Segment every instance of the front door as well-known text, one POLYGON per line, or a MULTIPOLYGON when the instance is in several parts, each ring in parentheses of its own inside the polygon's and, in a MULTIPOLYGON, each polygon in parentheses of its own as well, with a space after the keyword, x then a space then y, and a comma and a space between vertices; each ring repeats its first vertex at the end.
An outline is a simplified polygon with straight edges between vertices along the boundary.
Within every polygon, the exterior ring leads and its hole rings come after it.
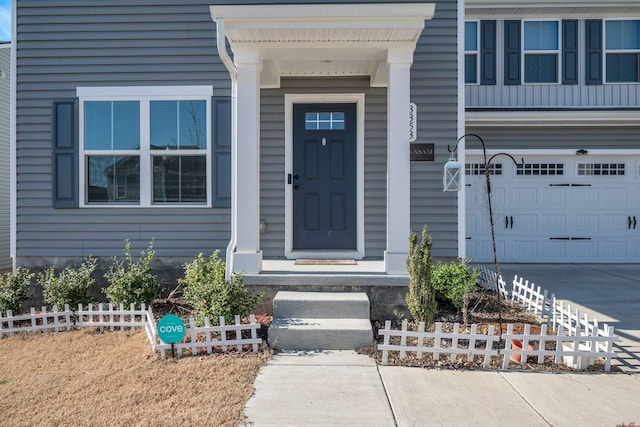
POLYGON ((356 137, 356 104, 293 104, 293 250, 356 250, 356 137))

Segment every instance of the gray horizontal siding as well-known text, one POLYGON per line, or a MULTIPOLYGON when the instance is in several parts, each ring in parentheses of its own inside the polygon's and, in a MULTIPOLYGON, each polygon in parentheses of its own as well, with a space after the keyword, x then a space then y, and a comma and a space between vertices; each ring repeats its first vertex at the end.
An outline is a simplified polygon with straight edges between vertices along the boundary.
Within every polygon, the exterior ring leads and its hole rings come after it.
POLYGON ((467 85, 465 89, 466 107, 471 108, 605 108, 635 108, 640 107, 640 84, 572 85, 557 85, 537 84, 535 85, 513 85, 509 86, 497 85, 490 86, 484 85, 467 85))
POLYGON ((214 95, 229 95, 230 82, 227 71, 217 58, 215 44, 216 30, 209 14, 209 2, 196 0, 178 3, 166 0, 109 0, 102 1, 20 0, 17 6, 18 53, 17 110, 18 157, 17 220, 18 258, 24 264, 38 264, 39 259, 71 258, 88 255, 103 256, 121 255, 125 239, 131 239, 134 252, 145 248, 154 237, 157 257, 187 257, 226 248, 230 233, 229 209, 184 208, 147 208, 55 209, 51 208, 51 99, 75 97, 76 86, 181 85, 214 85, 214 95))
MULTIPOLYGON (((596 127, 541 127, 505 127, 493 128, 485 127, 479 128, 467 127, 467 132, 477 134, 482 137, 489 149, 503 150, 514 149, 634 149, 640 148, 640 124, 635 127, 618 127, 614 128, 596 127)), ((477 148, 468 144, 466 148, 477 148)))
MULTIPOLYGON (((18 4, 18 78, 17 129, 19 141, 18 156, 18 256, 26 263, 46 258, 121 255, 124 238, 132 239, 134 251, 144 249, 151 238, 155 238, 157 255, 161 257, 186 257, 226 246, 229 236, 229 211, 225 209, 175 208, 139 208, 56 210, 51 208, 50 105, 52 99, 74 97, 76 86, 169 85, 213 84, 215 95, 228 95, 230 84, 227 72, 216 57, 215 26, 209 15, 209 1, 195 0, 178 3, 168 0, 20 0, 18 4)), ((457 250, 456 199, 440 190, 441 170, 446 158, 446 143, 455 141, 457 124, 456 1, 436 1, 436 17, 429 21, 416 51, 412 74, 412 101, 419 105, 418 142, 436 143, 436 162, 412 163, 411 225, 418 231, 427 222, 434 236, 434 256, 456 256, 457 250)), ((335 79, 329 87, 317 80, 285 79, 282 90, 264 90, 262 98, 261 215, 270 232, 260 237, 265 257, 282 257, 284 253, 284 151, 283 94, 301 92, 366 92, 365 171, 365 248, 367 258, 381 257, 386 245, 386 92, 384 88, 370 88, 364 79, 335 79)), ((230 5, 244 2, 226 1, 230 5)), ((286 3, 306 3, 294 0, 286 3)))
POLYGON ((419 234, 423 226, 427 225, 433 238, 433 246, 432 253, 434 257, 444 258, 457 257, 457 199, 454 193, 443 193, 442 188, 442 170, 448 158, 447 145, 455 143, 457 135, 457 37, 456 1, 437 1, 434 19, 426 22, 426 27, 416 49, 412 71, 411 99, 417 106, 418 116, 417 143, 433 143, 435 147, 435 162, 411 162, 411 228, 419 234))
POLYGON ((4 76, 0 78, 0 270, 11 268, 12 264, 10 256, 10 74, 10 69, 11 49, 9 44, 0 45, 0 69, 4 76))

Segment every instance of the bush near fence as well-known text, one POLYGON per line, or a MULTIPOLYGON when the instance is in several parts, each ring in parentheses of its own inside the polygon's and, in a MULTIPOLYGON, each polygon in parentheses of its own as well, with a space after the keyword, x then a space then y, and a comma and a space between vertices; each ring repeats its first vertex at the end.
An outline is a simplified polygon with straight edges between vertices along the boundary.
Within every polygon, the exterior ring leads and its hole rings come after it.
MULTIPOLYGON (((54 306, 50 312, 44 306, 39 313, 32 307, 30 313, 16 316, 10 311, 4 316, 0 312, 0 339, 21 332, 33 332, 37 331, 48 332, 69 331, 74 328, 95 327, 103 331, 107 329, 111 331, 144 327, 153 351, 158 352, 164 359, 167 350, 171 351, 171 345, 161 341, 157 333, 157 325, 150 309, 146 309, 145 304, 141 304, 138 310, 133 303, 128 310, 121 304, 116 308, 111 303, 86 306, 79 305, 76 311, 71 310, 67 304, 63 312, 54 306)), ((257 337, 257 332, 261 325, 256 322, 255 315, 250 315, 248 324, 243 324, 239 316, 235 316, 235 325, 226 325, 223 316, 220 320, 220 326, 209 326, 209 319, 205 319, 205 327, 196 328, 193 318, 188 318, 184 342, 173 344, 180 355, 204 353, 211 354, 215 348, 226 353, 231 347, 240 353, 249 347, 254 353, 258 353, 258 345, 262 343, 262 339, 257 337), (235 335, 230 340, 229 335, 235 335)))

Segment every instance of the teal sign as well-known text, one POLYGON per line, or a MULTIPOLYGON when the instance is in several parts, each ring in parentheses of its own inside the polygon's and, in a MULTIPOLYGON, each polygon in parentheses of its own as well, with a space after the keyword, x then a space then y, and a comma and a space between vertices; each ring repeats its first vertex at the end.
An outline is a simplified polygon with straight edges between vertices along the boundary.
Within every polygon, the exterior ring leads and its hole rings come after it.
POLYGON ((161 340, 166 343, 177 343, 181 342, 185 334, 185 325, 181 318, 173 314, 167 314, 161 318, 158 324, 158 333, 161 340))

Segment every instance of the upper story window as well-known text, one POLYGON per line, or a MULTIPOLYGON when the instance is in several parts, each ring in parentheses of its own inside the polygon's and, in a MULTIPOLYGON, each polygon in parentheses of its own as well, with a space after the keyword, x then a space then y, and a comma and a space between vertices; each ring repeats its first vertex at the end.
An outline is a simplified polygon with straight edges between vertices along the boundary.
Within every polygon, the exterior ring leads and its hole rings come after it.
POLYGON ((640 82, 640 20, 607 20, 605 30, 606 44, 605 42, 606 52, 605 58, 606 64, 606 82, 640 82))
POLYGON ((525 21, 523 26, 524 80, 525 83, 557 83, 559 74, 559 28, 558 21, 525 21))
POLYGON ((80 94, 81 154, 80 171, 81 205, 210 205, 211 190, 208 185, 211 167, 210 150, 210 99, 205 92, 204 96, 157 95, 145 94, 138 96, 98 91, 99 96, 91 96, 91 90, 87 96, 80 94))
POLYGON ((478 83, 478 54, 479 50, 478 35, 478 22, 474 21, 465 22, 465 83, 478 83))

